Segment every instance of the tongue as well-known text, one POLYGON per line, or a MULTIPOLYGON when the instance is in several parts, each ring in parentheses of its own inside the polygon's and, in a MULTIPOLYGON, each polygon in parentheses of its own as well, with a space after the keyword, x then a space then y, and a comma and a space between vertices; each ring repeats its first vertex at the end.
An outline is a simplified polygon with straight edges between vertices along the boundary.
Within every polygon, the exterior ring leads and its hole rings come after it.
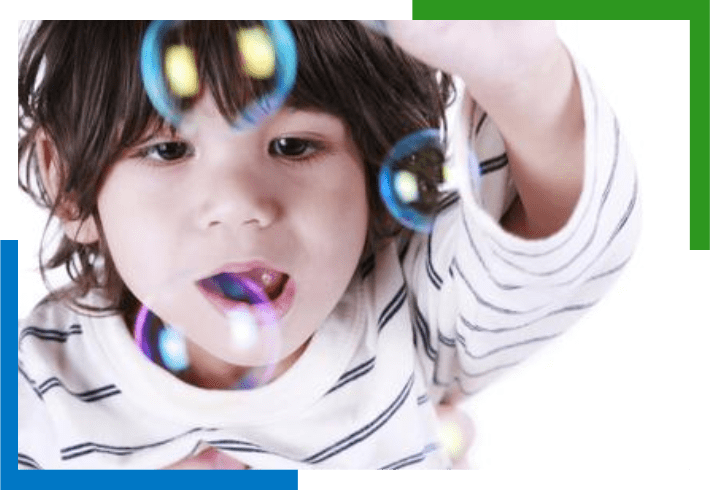
POLYGON ((227 298, 234 301, 242 301, 251 303, 247 287, 238 278, 231 274, 220 274, 216 279, 222 294, 227 298))
POLYGON ((266 296, 278 287, 281 278, 280 274, 274 272, 264 268, 255 268, 248 271, 237 273, 224 273, 217 275, 214 279, 218 284, 223 295, 229 299, 235 301, 242 301, 250 303, 260 302, 254 290, 257 287, 259 292, 266 296), (264 276, 267 273, 269 278, 268 284, 264 286, 264 276), (252 283, 247 285, 248 282, 252 283))

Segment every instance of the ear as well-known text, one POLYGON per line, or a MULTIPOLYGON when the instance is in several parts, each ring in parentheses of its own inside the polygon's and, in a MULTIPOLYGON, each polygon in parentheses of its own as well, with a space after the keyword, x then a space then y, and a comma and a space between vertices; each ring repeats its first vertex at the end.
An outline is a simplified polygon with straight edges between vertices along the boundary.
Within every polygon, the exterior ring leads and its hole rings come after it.
POLYGON ((54 203, 58 196, 61 201, 57 206, 57 215, 60 220, 65 235, 71 240, 80 243, 87 244, 96 243, 99 239, 98 228, 94 218, 90 217, 83 220, 77 219, 77 206, 70 196, 60 196, 61 174, 61 166, 55 146, 44 130, 40 130, 37 134, 35 141, 36 145, 36 154, 42 182, 49 195, 50 199, 54 203))

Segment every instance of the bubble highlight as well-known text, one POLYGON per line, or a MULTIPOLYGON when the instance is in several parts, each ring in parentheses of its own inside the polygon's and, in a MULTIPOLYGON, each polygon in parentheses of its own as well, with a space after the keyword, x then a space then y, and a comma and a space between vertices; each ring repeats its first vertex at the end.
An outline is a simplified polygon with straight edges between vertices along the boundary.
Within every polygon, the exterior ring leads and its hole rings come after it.
POLYGON ((173 328, 166 328, 159 331, 158 336, 158 348, 163 362, 167 368, 173 371, 184 371, 189 365, 187 347, 184 337, 173 328))
POLYGON ((165 70, 171 91, 180 97, 187 98, 194 96, 199 92, 198 74, 194 55, 192 51, 189 47, 182 45, 172 45, 167 48, 165 56, 165 70))
POLYGON ((459 460, 466 450, 464 437, 463 436, 461 427, 455 421, 447 421, 440 426, 438 434, 439 441, 449 457, 453 460, 459 460))
POLYGON ((243 57, 245 72, 251 76, 258 79, 268 79, 274 75, 276 63, 276 56, 274 48, 265 30, 260 27, 239 30, 237 34, 237 43, 243 57))

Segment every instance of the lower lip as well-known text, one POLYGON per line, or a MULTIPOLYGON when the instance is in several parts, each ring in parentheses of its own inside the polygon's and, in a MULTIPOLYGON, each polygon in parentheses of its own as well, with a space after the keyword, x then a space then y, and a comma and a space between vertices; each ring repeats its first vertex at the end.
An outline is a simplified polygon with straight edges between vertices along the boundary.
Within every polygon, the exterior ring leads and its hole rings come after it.
MULTIPOLYGON (((277 322, 281 320, 288 312, 293 304, 296 288, 293 280, 290 276, 280 294, 275 300, 269 303, 269 309, 274 315, 277 322)), ((229 318, 229 312, 236 308, 236 303, 205 289, 197 287, 203 294, 218 310, 224 316, 229 318)), ((261 318, 263 316, 258 307, 253 305, 246 306, 255 318, 261 318)), ((241 307, 244 307, 244 303, 239 303, 241 307)))

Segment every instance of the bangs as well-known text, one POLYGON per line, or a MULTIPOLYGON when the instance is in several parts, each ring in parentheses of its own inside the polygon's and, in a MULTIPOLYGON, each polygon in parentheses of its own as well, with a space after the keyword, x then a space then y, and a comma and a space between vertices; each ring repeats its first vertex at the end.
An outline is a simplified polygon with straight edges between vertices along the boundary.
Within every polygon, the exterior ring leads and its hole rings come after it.
MULTIPOLYGON (((259 21, 186 21, 166 31, 160 47, 162 67, 165 73, 163 81, 168 91, 174 97, 170 100, 179 112, 188 113, 207 92, 211 94, 220 113, 228 122, 235 122, 240 118, 244 109, 250 104, 257 103, 275 88, 275 77, 257 78, 250 76, 244 69, 245 61, 237 40, 239 32, 263 26, 259 21), (195 93, 184 97, 172 93, 165 62, 169 48, 188 49, 194 62, 196 89, 195 93)), ((132 89, 130 94, 122 94, 139 103, 121 104, 124 111, 116 120, 121 121, 116 143, 125 150, 161 131, 169 129, 173 135, 178 129, 157 112, 147 97, 139 69, 140 49, 132 53, 137 68, 131 75, 132 79, 125 82, 124 87, 132 89)), ((144 32, 141 28, 141 41, 144 32)))

